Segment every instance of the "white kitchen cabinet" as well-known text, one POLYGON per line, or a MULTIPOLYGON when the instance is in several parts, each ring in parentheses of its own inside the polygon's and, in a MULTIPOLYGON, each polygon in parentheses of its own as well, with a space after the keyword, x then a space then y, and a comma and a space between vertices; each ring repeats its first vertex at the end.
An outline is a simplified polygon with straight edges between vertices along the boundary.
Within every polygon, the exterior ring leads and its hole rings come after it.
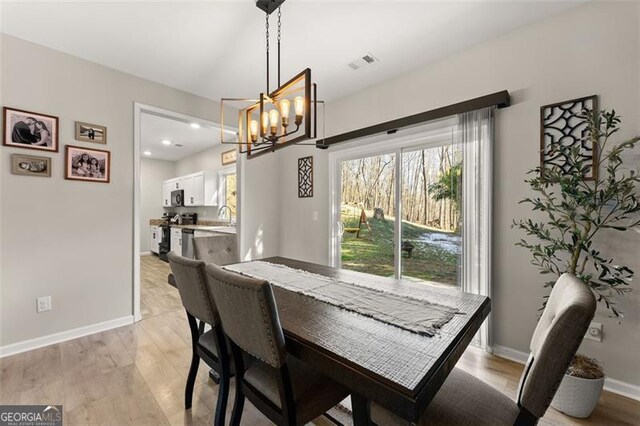
POLYGON ((170 247, 171 251, 172 251, 179 255, 182 255, 182 229, 173 227, 171 229, 170 247))
POLYGON ((162 231, 160 227, 156 226, 151 226, 150 229, 150 251, 153 253, 158 254, 159 252, 159 247, 162 235, 161 234, 162 231))
POLYGON ((205 172, 195 174, 184 177, 184 188, 185 206, 197 206, 212 205, 210 204, 206 204, 205 195, 207 191, 205 181, 205 172))
POLYGON ((216 189, 217 183, 213 172, 202 171, 179 177, 163 182, 163 206, 168 208, 171 204, 171 191, 179 189, 183 189, 184 193, 184 206, 192 207, 199 206, 213 206, 217 205, 217 198, 216 189))
POLYGON ((162 206, 165 207, 170 207, 171 205, 171 198, 172 184, 173 182, 174 181, 171 180, 163 182, 162 187, 162 206))

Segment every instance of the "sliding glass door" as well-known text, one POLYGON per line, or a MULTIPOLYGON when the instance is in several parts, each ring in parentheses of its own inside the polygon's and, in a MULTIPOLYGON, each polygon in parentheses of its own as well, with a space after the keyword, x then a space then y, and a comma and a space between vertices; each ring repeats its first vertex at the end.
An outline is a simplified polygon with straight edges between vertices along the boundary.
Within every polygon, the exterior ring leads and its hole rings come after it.
POLYGON ((463 167, 461 146, 450 140, 436 145, 427 145, 402 150, 401 174, 401 209, 402 213, 401 234, 401 251, 400 274, 403 278, 414 278, 459 286, 461 277, 462 255, 462 182, 463 167))
POLYGON ((339 231, 342 235, 341 248, 341 260, 343 268, 384 276, 395 276, 395 252, 394 248, 396 196, 395 182, 396 168, 396 153, 385 153, 342 161, 340 168, 340 187, 341 199, 340 206, 339 231))
MULTIPOLYGON (((467 292, 490 296, 491 236, 491 148, 493 141, 493 110, 488 108, 459 115, 446 120, 405 131, 405 136, 381 135, 362 142, 357 146, 329 152, 332 195, 331 263, 335 266, 382 276, 421 281, 430 281, 452 286, 467 292)), ((475 342, 482 347, 489 348, 489 328, 485 322, 475 342)))

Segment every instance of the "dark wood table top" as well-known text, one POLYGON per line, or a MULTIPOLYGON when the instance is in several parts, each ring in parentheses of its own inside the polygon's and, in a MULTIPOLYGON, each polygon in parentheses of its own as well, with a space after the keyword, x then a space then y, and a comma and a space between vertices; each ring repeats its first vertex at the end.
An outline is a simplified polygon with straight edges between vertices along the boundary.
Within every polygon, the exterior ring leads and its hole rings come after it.
POLYGON ((273 286, 281 322, 287 341, 288 351, 349 388, 366 399, 374 401, 409 421, 416 421, 434 396, 490 312, 490 298, 462 292, 449 286, 386 278, 279 257, 273 257, 262 260, 322 275, 362 283, 400 294, 413 295, 427 295, 430 301, 457 308, 461 313, 444 326, 435 337, 423 336, 279 287, 273 286))

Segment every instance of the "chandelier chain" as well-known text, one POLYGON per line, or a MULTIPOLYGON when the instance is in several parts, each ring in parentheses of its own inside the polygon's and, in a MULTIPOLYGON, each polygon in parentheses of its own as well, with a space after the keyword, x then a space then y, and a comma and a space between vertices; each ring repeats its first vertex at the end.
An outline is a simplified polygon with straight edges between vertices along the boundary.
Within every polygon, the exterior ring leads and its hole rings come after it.
POLYGON ((279 6, 278 10, 277 35, 277 39, 279 43, 281 39, 281 9, 279 6))
POLYGON ((277 26, 277 57, 278 55, 277 64, 277 71, 278 87, 282 86, 281 85, 280 70, 281 64, 280 60, 281 32, 281 7, 278 7, 277 26))
POLYGON ((266 81, 267 93, 269 93, 269 60, 269 14, 267 13, 265 14, 266 18, 265 22, 266 38, 266 81))

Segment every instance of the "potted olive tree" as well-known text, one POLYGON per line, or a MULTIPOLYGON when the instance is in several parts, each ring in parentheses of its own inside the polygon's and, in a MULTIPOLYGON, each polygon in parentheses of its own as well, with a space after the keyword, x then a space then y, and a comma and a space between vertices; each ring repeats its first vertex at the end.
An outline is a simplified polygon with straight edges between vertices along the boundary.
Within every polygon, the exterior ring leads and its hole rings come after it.
MULTIPOLYGON (((634 149, 640 141, 640 137, 609 146, 611 137, 619 131, 620 117, 613 111, 585 111, 581 117, 587 121, 589 138, 595 153, 593 161, 584 157, 576 147, 554 146, 555 153, 564 156, 567 162, 563 169, 551 167, 539 167, 529 172, 532 177, 526 180, 535 195, 524 199, 520 202, 531 206, 532 210, 540 213, 536 219, 522 219, 513 221, 513 227, 522 230, 527 235, 516 244, 527 249, 532 253, 532 263, 539 268, 541 274, 554 276, 543 285, 551 288, 562 273, 569 272, 584 282, 594 294, 598 302, 603 303, 613 316, 621 318, 623 314, 616 305, 616 298, 631 290, 630 285, 634 273, 629 267, 616 264, 609 254, 601 252, 594 238, 604 230, 625 231, 640 224, 640 199, 637 191, 640 177, 637 173, 624 167, 622 155, 627 151, 634 149), (584 178, 594 166, 593 181, 584 178)), ((604 374, 580 374, 580 365, 585 366, 585 358, 577 356, 561 385, 552 404, 557 410, 579 417, 588 417, 597 404, 604 380, 604 374)), ((546 303, 547 295, 543 301, 543 308, 546 303)))

